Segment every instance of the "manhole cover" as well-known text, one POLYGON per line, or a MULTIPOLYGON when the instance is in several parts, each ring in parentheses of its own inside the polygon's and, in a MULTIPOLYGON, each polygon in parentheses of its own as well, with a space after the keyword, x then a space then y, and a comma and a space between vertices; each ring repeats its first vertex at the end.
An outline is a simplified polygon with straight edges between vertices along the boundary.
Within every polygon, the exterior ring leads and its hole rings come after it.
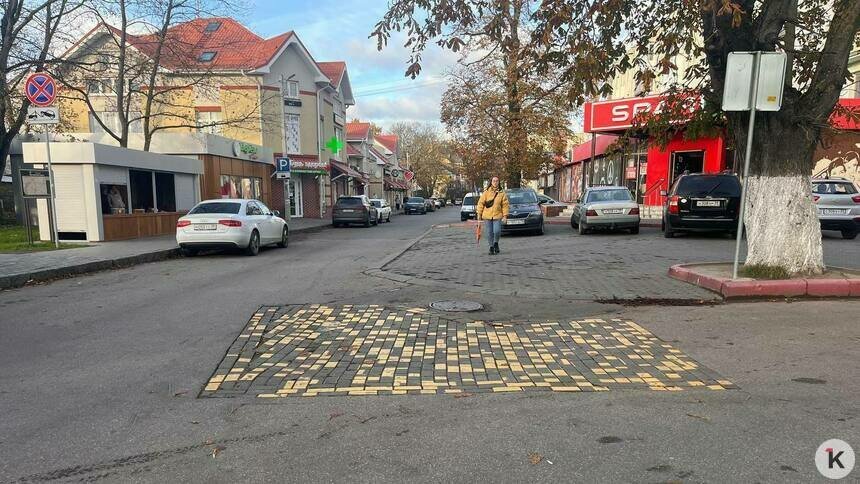
POLYGON ((430 303, 430 308, 448 312, 464 312, 477 311, 483 309, 483 305, 477 302, 461 300, 444 300, 442 301, 437 301, 430 303))

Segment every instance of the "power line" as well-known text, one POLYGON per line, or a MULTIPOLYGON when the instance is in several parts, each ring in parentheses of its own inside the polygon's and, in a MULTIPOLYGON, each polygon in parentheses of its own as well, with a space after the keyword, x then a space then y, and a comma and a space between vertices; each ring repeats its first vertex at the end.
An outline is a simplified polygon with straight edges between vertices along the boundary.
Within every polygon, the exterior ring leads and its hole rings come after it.
POLYGON ((366 97, 373 96, 395 92, 403 91, 421 88, 428 87, 444 83, 446 81, 432 81, 413 85, 373 90, 361 93, 356 93, 353 97, 366 97))

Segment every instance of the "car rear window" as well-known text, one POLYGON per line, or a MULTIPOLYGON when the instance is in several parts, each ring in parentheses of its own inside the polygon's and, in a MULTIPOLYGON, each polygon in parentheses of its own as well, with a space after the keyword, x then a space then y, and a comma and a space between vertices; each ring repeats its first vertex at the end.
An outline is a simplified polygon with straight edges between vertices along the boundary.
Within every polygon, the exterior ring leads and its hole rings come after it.
POLYGON ((849 194, 853 194, 857 193, 857 189, 853 184, 846 182, 818 182, 813 184, 812 192, 816 194, 832 194, 836 195, 849 194))
POLYGON ((632 201, 632 198, 628 189, 619 189, 617 190, 604 190, 592 191, 588 196, 587 202, 603 202, 626 201, 632 201))
POLYGON ((739 197, 741 193, 741 188, 738 179, 733 176, 685 176, 679 180, 675 194, 684 196, 697 197, 711 196, 716 197, 739 197))
POLYGON ((339 198, 336 203, 337 206, 358 206, 363 204, 360 198, 353 198, 339 198))
POLYGON ((509 191, 507 192, 509 203, 514 204, 530 204, 537 203, 537 197, 535 192, 529 191, 509 191))
POLYGON ((464 198, 462 202, 463 205, 475 205, 475 200, 477 199, 473 196, 468 196, 464 198))
POLYGON ((424 199, 419 197, 411 197, 407 199, 407 203, 423 203, 424 201, 424 199))
POLYGON ((371 202, 372 206, 379 208, 383 207, 382 206, 382 204, 380 201, 374 200, 372 201, 371 202))
POLYGON ((193 208, 188 214, 238 214, 242 204, 238 202, 211 202, 209 203, 202 203, 193 208))

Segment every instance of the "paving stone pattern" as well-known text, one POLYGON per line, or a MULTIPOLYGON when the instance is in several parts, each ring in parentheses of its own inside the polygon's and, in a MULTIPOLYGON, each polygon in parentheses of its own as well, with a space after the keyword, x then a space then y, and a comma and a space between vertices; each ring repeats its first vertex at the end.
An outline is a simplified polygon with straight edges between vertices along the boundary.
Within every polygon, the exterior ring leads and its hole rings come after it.
MULTIPOLYGON (((615 234, 596 234, 580 236, 566 226, 547 226, 547 236, 504 236, 500 243, 502 254, 495 256, 488 255, 485 242, 476 245, 473 227, 461 223, 438 227, 400 256, 385 266, 383 271, 425 281, 435 281, 440 285, 457 284, 482 292, 514 296, 563 297, 569 300, 653 299, 720 300, 717 294, 696 286, 669 278, 667 272, 670 266, 678 263, 729 261, 733 258, 734 240, 717 236, 688 236, 665 240, 657 229, 643 229, 639 235, 615 234)), ((860 242, 837 239, 825 239, 825 259, 828 265, 860 269, 860 242)))
POLYGON ((735 388, 733 384, 705 368, 680 351, 632 321, 595 319, 522 322, 453 321, 422 308, 398 309, 375 305, 309 305, 261 307, 251 318, 201 392, 200 397, 227 397, 250 395, 262 398, 329 396, 431 394, 542 391, 570 392, 639 389, 678 391, 689 389, 725 390, 735 388))

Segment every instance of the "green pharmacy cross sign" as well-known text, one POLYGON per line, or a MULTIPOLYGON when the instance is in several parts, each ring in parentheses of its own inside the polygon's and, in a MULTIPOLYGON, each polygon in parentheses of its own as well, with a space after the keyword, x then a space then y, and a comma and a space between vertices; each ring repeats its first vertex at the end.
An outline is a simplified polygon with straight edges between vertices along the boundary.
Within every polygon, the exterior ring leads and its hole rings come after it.
POLYGON ((338 153, 343 149, 344 143, 336 137, 334 135, 327 143, 325 146, 334 154, 338 153))

